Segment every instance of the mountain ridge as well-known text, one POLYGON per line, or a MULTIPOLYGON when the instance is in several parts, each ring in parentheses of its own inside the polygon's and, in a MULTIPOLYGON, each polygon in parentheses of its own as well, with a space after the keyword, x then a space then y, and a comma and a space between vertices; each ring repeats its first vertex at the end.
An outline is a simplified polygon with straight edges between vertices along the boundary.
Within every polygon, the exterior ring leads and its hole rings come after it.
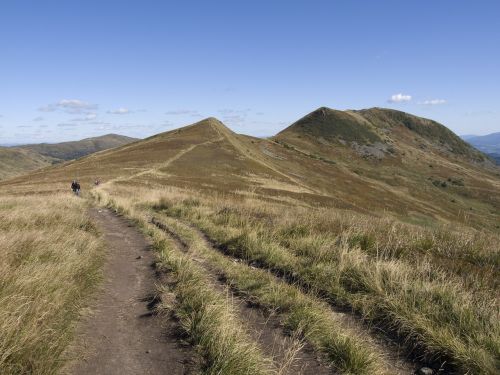
POLYGON ((79 141, 74 141, 58 143, 50 143, 19 145, 7 147, 0 147, 0 179, 4 179, 9 178, 41 168, 44 168, 55 164, 85 156, 89 154, 136 141, 138 139, 114 134, 109 134, 99 137, 86 138, 79 141))
MULTIPOLYGON (((338 137, 336 131, 328 138, 294 131, 283 131, 268 140, 235 133, 216 118, 208 118, 187 126, 158 134, 140 141, 89 155, 80 159, 49 167, 5 182, 3 186, 31 184, 35 181, 40 192, 53 190, 55 185, 62 191, 67 191, 68 180, 79 179, 85 191, 99 177, 103 182, 146 187, 172 187, 205 191, 218 195, 233 194, 245 196, 251 194, 265 196, 269 199, 292 201, 299 205, 342 208, 372 214, 381 211, 413 223, 446 222, 473 220, 475 225, 492 227, 492 217, 500 218, 500 171, 491 163, 476 161, 465 153, 455 152, 452 147, 423 137, 411 130, 396 118, 384 124, 383 119, 392 116, 392 112, 382 114, 332 111, 322 115, 321 107, 315 115, 341 121, 356 122, 358 127, 368 126, 381 140, 371 143, 365 138, 355 139, 349 143, 338 137)), ((316 117, 305 115, 308 121, 316 117)))
POLYGON ((110 133, 102 136, 85 138, 77 141, 72 141, 56 143, 51 143, 29 144, 17 146, 15 148, 31 150, 45 156, 51 157, 63 160, 69 160, 74 159, 96 152, 130 143, 139 140, 135 138, 110 133))

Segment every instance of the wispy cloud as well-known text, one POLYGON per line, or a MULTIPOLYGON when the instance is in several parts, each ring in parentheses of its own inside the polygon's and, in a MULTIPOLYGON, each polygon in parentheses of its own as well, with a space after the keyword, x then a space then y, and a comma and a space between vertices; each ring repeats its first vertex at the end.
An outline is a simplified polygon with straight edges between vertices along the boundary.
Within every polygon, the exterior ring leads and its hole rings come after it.
POLYGON ((56 105, 62 108, 73 110, 78 110, 93 109, 97 108, 95 104, 91 104, 77 99, 64 99, 60 101, 59 101, 56 105))
POLYGON ((123 115, 132 113, 132 111, 127 108, 124 108, 122 107, 117 109, 108 111, 109 114, 112 114, 123 115))
POLYGON ((446 100, 442 99, 432 99, 430 100, 426 100, 420 103, 424 105, 428 105, 430 106, 446 104, 447 102, 446 100))
POLYGON ((43 112, 52 112, 56 111, 57 107, 53 104, 48 104, 50 105, 43 106, 38 108, 38 111, 43 112))
POLYGON ((199 114, 199 112, 195 110, 183 109, 179 109, 181 110, 171 110, 164 113, 167 115, 189 115, 198 116, 199 114))
POLYGON ((67 113, 76 114, 87 113, 90 111, 97 109, 98 106, 96 104, 92 104, 78 99, 63 99, 58 102, 46 105, 39 108, 38 110, 42 112, 53 112, 59 110, 61 110, 67 113))
POLYGON ((72 122, 86 122, 95 120, 97 118, 97 114, 95 113, 88 113, 83 117, 71 119, 72 122))
POLYGON ((248 118, 248 115, 251 110, 250 108, 244 109, 231 109, 225 108, 227 109, 221 109, 217 112, 222 116, 221 120, 226 124, 236 126, 240 126, 246 123, 248 118))
POLYGON ((237 115, 227 115, 222 117, 222 122, 227 124, 230 125, 237 126, 242 125, 244 124, 246 120, 246 117, 247 116, 235 114, 237 115))
POLYGON ((407 102, 411 101, 412 97, 411 95, 404 94, 400 93, 392 95, 389 99, 388 102, 392 103, 396 103, 407 102))
POLYGON ((111 125, 111 123, 109 123, 102 121, 92 121, 87 124, 94 125, 111 125))
POLYGON ((464 113, 464 115, 469 117, 488 116, 493 115, 497 113, 496 111, 490 110, 481 110, 477 111, 469 111, 464 113))
POLYGON ((56 125, 59 127, 68 128, 75 127, 78 125, 74 123, 60 123, 56 125))
POLYGON ((40 116, 36 117, 31 121, 37 122, 44 121, 44 117, 40 116))

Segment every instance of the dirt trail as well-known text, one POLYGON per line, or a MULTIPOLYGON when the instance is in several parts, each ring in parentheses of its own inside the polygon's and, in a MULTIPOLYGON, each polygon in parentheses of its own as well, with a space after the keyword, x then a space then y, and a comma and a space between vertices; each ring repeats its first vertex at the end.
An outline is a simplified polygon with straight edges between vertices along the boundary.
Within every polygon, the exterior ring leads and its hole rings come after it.
POLYGON ((108 210, 92 209, 90 214, 104 235, 108 250, 107 258, 104 268, 104 283, 91 307, 91 313, 84 318, 77 329, 77 340, 69 355, 76 358, 67 367, 63 373, 75 375, 100 374, 106 375, 151 374, 188 374, 195 373, 196 367, 193 352, 189 346, 182 346, 182 342, 176 335, 177 329, 176 324, 164 317, 157 316, 150 311, 155 302, 155 272, 152 266, 154 256, 148 243, 129 221, 115 215, 108 210))
POLYGON ((149 174, 157 173, 159 170, 164 169, 171 165, 174 162, 179 159, 186 154, 192 151, 196 148, 204 145, 217 142, 222 140, 222 138, 218 138, 216 139, 211 139, 207 141, 200 143, 192 145, 186 148, 181 150, 176 154, 172 157, 164 162, 151 168, 144 170, 128 176, 120 177, 107 181, 107 185, 117 182, 129 181, 141 176, 149 174))

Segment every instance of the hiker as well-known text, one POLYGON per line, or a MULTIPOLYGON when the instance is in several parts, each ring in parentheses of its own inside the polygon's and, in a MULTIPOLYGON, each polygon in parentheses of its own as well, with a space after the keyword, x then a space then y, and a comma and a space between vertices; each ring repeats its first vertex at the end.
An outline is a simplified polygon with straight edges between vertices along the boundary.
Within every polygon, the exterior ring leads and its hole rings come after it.
POLYGON ((99 186, 100 184, 100 179, 98 178, 96 179, 94 184, 96 185, 94 186, 99 186))
POLYGON ((78 196, 79 196, 80 190, 80 185, 77 180, 73 180, 71 186, 71 188, 74 194, 78 196))

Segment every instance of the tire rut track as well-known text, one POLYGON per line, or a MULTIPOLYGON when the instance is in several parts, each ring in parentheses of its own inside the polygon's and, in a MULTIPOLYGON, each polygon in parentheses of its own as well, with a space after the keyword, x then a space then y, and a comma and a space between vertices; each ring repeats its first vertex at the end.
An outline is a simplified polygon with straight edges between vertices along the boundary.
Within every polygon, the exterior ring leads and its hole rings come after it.
MULTIPOLYGON (((369 326, 355 313, 350 310, 343 307, 339 307, 334 304, 328 299, 324 298, 320 298, 329 304, 333 316, 339 322, 341 326, 353 332, 367 342, 386 364, 388 373, 398 375, 414 374, 417 368, 421 367, 422 364, 409 358, 405 353, 405 349, 392 340, 385 332, 379 330, 375 327, 369 326)), ((177 218, 166 216, 171 219, 188 228, 195 232, 200 239, 205 243, 205 246, 210 247, 234 262, 244 264, 249 267, 269 271, 279 280, 299 289, 303 294, 311 295, 311 291, 299 281, 291 278, 276 270, 271 269, 265 265, 255 262, 248 262, 243 259, 228 253, 226 249, 221 246, 193 223, 177 218)), ((319 296, 313 294, 314 298, 319 296)))
POLYGON ((277 317, 257 307, 228 285, 218 270, 213 267, 208 260, 191 249, 189 244, 177 232, 167 225, 153 217, 150 222, 170 236, 175 242, 179 250, 189 255, 191 260, 195 262, 205 270, 212 285, 215 289, 224 294, 237 311, 238 315, 248 328, 247 330, 254 341, 258 343, 264 353, 276 363, 279 375, 325 375, 332 374, 331 368, 320 360, 314 351, 308 344, 286 334, 283 329, 277 317))

